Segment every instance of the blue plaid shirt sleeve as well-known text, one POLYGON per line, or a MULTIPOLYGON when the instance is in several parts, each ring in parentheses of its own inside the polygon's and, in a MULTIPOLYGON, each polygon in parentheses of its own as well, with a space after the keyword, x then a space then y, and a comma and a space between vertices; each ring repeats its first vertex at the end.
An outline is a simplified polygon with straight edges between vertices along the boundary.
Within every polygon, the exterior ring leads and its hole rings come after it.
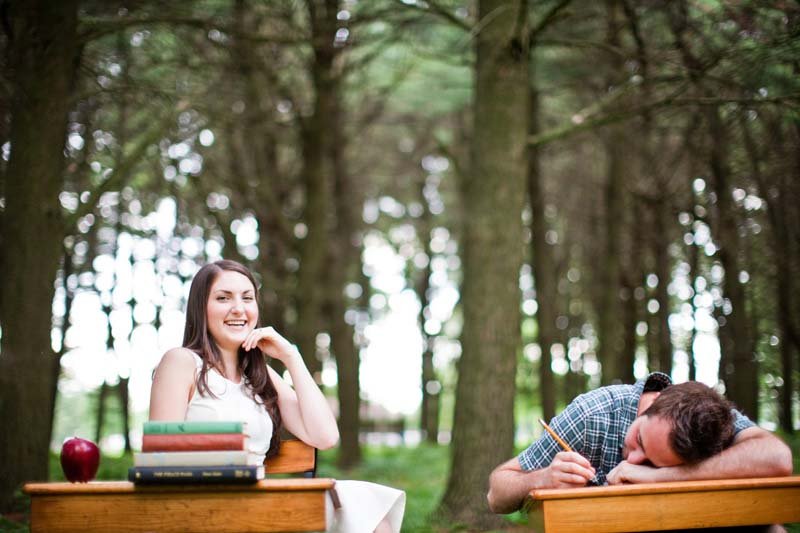
MULTIPOLYGON (((583 447, 585 435, 585 413, 579 397, 574 401, 561 413, 550 421, 549 425, 556 433, 576 451, 580 452, 583 447)), ((542 436, 519 455, 518 459, 523 470, 528 471, 537 470, 549 466, 557 453, 563 451, 560 445, 542 427, 542 436)))
POLYGON ((747 416, 735 409, 732 409, 732 413, 734 414, 734 434, 736 435, 741 431, 750 427, 754 427, 755 423, 750 420, 747 416))

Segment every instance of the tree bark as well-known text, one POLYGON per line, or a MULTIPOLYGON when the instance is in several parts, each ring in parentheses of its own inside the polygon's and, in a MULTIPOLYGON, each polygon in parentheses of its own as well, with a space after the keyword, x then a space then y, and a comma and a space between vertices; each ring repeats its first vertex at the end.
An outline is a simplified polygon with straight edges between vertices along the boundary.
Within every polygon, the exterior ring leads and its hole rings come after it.
POLYGON ((658 303, 658 308, 652 322, 656 326, 655 337, 657 369, 671 376, 673 364, 673 349, 669 325, 670 301, 668 290, 668 286, 671 279, 671 262, 668 252, 670 233, 667 229, 669 212, 666 199, 660 193, 653 206, 654 228, 652 239, 655 274, 658 282, 655 288, 655 299, 658 303))
MULTIPOLYGON (((723 293, 730 306, 717 315, 720 322, 719 334, 722 353, 720 361, 720 377, 725 383, 727 396, 744 412, 754 419, 758 418, 758 364, 755 358, 755 343, 750 320, 747 316, 745 290, 739 279, 739 260, 740 240, 735 208, 732 202, 732 188, 728 149, 730 145, 728 130, 718 105, 709 105, 702 109, 710 143, 707 163, 710 171, 710 184, 716 200, 712 207, 716 216, 712 227, 718 244, 717 257, 724 270, 723 293)), ((688 9, 685 0, 669 4, 669 21, 676 48, 680 54, 693 88, 704 98, 713 98, 713 91, 703 85, 704 66, 690 48, 686 35, 688 24, 688 9)))
POLYGON ((323 276, 327 254, 327 240, 329 233, 329 218, 331 211, 331 188, 327 160, 331 112, 335 97, 335 84, 334 61, 338 53, 334 45, 337 20, 338 0, 307 0, 313 52, 311 75, 314 92, 313 114, 304 125, 302 134, 303 178, 305 186, 305 199, 304 220, 307 232, 302 242, 297 293, 297 343, 309 369, 318 381, 321 363, 316 356, 316 337, 322 325, 321 314, 322 296, 324 291, 320 290, 319 281, 323 276))
POLYGON ((758 419, 758 364, 755 358, 755 344, 752 333, 751 321, 747 317, 746 297, 743 285, 739 280, 740 269, 738 256, 740 244, 735 208, 731 201, 732 187, 730 183, 730 172, 726 155, 728 143, 726 128, 719 114, 719 108, 713 107, 706 111, 711 143, 710 163, 713 188, 716 194, 717 234, 719 245, 717 255, 724 270, 723 287, 723 294, 730 304, 730 311, 720 329, 727 328, 730 341, 729 363, 720 369, 722 377, 725 382, 727 395, 740 409, 753 419, 758 419))
MULTIPOLYGON (((598 358, 602 366, 601 382, 605 385, 622 382, 623 371, 621 361, 622 350, 625 344, 622 323, 623 312, 620 297, 622 267, 620 249, 621 239, 624 226, 621 215, 624 209, 626 146, 626 142, 623 125, 608 126, 605 144, 606 159, 605 210, 604 217, 605 231, 604 246, 600 278, 601 292, 598 313, 598 358)), ((621 27, 616 1, 610 0, 606 4, 608 13, 607 32, 607 41, 610 46, 619 47, 619 34, 621 27)), ((609 77, 607 81, 608 86, 614 85, 624 67, 620 58, 615 56, 611 60, 609 77)))
POLYGON ((129 378, 120 377, 119 383, 116 388, 119 397, 122 421, 122 426, 124 441, 124 449, 126 453, 130 453, 132 449, 130 437, 130 415, 129 378))
POLYGON ((623 188, 624 172, 622 168, 624 157, 624 138, 618 127, 613 126, 606 146, 607 166, 605 192, 605 234, 602 264, 598 266, 601 273, 601 297, 598 312, 598 357, 602 366, 602 381, 604 385, 622 382, 622 371, 620 358, 624 343, 621 318, 622 312, 620 293, 621 266, 620 261, 620 242, 623 224, 619 215, 622 211, 623 203, 623 188))
MULTIPOLYGON (((286 313, 290 297, 288 286, 289 274, 286 267, 291 238, 281 200, 286 194, 286 185, 277 161, 276 149, 279 143, 271 126, 274 121, 266 102, 263 79, 269 77, 265 64, 259 62, 259 51, 246 36, 257 34, 259 20, 255 9, 246 0, 236 0, 234 7, 234 25, 236 38, 232 47, 233 57, 232 66, 247 112, 242 121, 230 127, 227 136, 231 149, 227 159, 236 203, 241 211, 252 210, 259 227, 258 256, 253 267, 263 278, 260 294, 261 322, 272 326, 293 338, 293 331, 287 330, 286 313)), ((217 211, 214 215, 225 238, 225 255, 244 263, 249 263, 238 251, 235 238, 230 228, 230 216, 217 211)), ((273 361, 276 368, 282 366, 273 361)))
MULTIPOLYGON (((750 162, 752 176, 757 185, 759 196, 766 202, 775 271, 775 279, 773 283, 777 305, 775 310, 779 334, 779 347, 783 384, 778 389, 780 396, 778 414, 781 429, 788 433, 794 433, 793 420, 794 354, 797 343, 797 334, 792 321, 792 315, 794 292, 794 276, 792 270, 792 254, 798 243, 792 241, 790 223, 788 213, 794 195, 790 188, 791 178, 787 179, 785 173, 780 170, 767 184, 767 178, 762 171, 761 159, 758 148, 745 118, 740 116, 740 123, 744 143, 750 162)), ((777 149, 781 160, 789 160, 788 155, 783 147, 786 146, 781 124, 772 123, 771 127, 775 138, 771 144, 777 149)))
POLYGON ((698 247, 694 242, 695 231, 692 228, 692 234, 693 238, 692 243, 687 248, 689 271, 688 278, 691 282, 692 289, 691 294, 692 326, 686 350, 688 358, 689 372, 689 380, 692 381, 696 380, 697 370, 697 363, 694 352, 694 346, 698 330, 696 322, 698 310, 695 297, 696 289, 696 281, 699 275, 699 251, 698 247))
MULTIPOLYGON (((539 379, 543 418, 550 421, 555 415, 555 386, 551 363, 551 348, 556 339, 557 297, 557 271, 553 254, 555 248, 547 243, 546 234, 548 230, 545 215, 545 204, 540 157, 540 146, 531 144, 528 148, 527 190, 531 214, 531 239, 532 269, 538 306, 536 317, 538 326, 538 341, 541 351, 539 379)), ((540 106, 536 75, 536 60, 535 53, 531 56, 530 109, 530 117, 529 132, 531 136, 539 134, 540 128, 540 106)))
MULTIPOLYGON (((631 383, 635 381, 634 370, 638 341, 636 328, 641 316, 641 300, 636 298, 636 291, 643 281, 643 266, 639 260, 628 261, 624 270, 622 284, 623 297, 622 301, 623 311, 622 320, 623 340, 624 344, 620 355, 621 371, 620 378, 623 383, 631 383)), ((641 227, 628 223, 626 230, 630 244, 630 258, 643 258, 641 227)), ((632 202, 631 209, 636 220, 642 220, 642 208, 640 203, 632 202)))
POLYGON ((60 362, 67 349, 65 340, 67 331, 70 326, 70 316, 75 293, 69 287, 68 280, 73 272, 72 250, 65 245, 62 252, 62 287, 65 296, 64 301, 64 314, 60 325, 61 343, 58 351, 55 355, 51 363, 51 368, 52 378, 50 394, 50 414, 48 442, 52 441, 52 431, 54 424, 58 393, 58 381, 60 377, 60 362))
POLYGON ((67 115, 76 67, 77 51, 77 2, 70 0, 59 2, 33 1, 9 4, 10 38, 10 65, 13 78, 13 111, 10 134, 11 152, 5 177, 2 264, 0 268, 0 322, 3 334, 0 361, 0 418, 4 426, 0 436, 0 510, 10 509, 15 491, 23 481, 47 479, 51 408, 53 351, 51 347, 52 303, 63 237, 62 219, 58 197, 62 183, 67 115))
POLYGON ((338 80, 331 80, 331 111, 328 134, 330 138, 328 155, 330 159, 333 179, 333 196, 335 212, 335 225, 328 241, 330 291, 328 296, 331 312, 327 318, 330 324, 332 349, 336 361, 338 382, 337 392, 339 403, 339 425, 341 440, 338 463, 341 468, 350 468, 360 463, 362 456, 359 439, 360 425, 360 383, 359 378, 360 358, 359 349, 354 340, 354 327, 344 319, 348 306, 346 299, 345 288, 348 283, 352 282, 361 268, 361 212, 363 204, 362 195, 353 182, 353 177, 347 169, 345 155, 347 142, 344 136, 344 128, 338 80))
POLYGON ((436 336, 429 335, 425 330, 426 313, 430 305, 430 279, 432 272, 433 251, 431 245, 432 218, 424 191, 426 180, 423 176, 419 184, 419 192, 418 199, 423 207, 423 211, 416 224, 416 231, 427 258, 427 264, 417 275, 414 285, 417 298, 420 303, 420 310, 418 314, 418 324, 422 340, 422 357, 420 386, 422 396, 420 412, 420 429, 427 443, 438 444, 439 418, 439 411, 441 384, 437 376, 433 361, 433 344, 436 336))
POLYGON ((105 422, 106 408, 106 400, 107 400, 110 387, 106 380, 104 381, 98 390, 98 399, 95 424, 95 443, 99 444, 103 434, 103 427, 105 422))
POLYGON ((454 420, 450 476, 439 511, 447 520, 477 527, 490 527, 499 524, 501 519, 489 513, 486 504, 487 479, 492 469, 512 455, 514 434, 513 415, 517 356, 521 341, 519 276, 523 255, 521 214, 525 192, 526 160, 526 138, 529 122, 527 19, 527 3, 508 0, 481 0, 478 7, 478 20, 486 22, 477 35, 477 55, 475 67, 474 121, 470 172, 463 187, 466 216, 464 222, 464 276, 462 288, 464 320, 454 420))

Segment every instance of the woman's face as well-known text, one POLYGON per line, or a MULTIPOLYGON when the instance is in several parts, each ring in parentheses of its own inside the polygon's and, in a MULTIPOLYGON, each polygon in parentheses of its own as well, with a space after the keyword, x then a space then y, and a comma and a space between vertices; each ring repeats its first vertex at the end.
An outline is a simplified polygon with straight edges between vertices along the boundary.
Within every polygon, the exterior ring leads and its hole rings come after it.
POLYGON ((245 340, 250 331, 254 329, 258 320, 258 311, 255 288, 247 277, 237 272, 231 271, 222 271, 212 284, 207 303, 207 318, 209 331, 219 347, 224 350, 237 350, 245 340))

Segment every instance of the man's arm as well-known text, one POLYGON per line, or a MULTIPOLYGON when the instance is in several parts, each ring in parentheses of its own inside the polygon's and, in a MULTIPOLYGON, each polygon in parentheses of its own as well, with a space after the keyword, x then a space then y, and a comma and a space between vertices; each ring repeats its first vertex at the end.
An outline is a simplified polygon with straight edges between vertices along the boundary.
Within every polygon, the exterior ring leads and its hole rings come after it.
POLYGON ((575 452, 560 452, 555 457, 549 467, 531 471, 523 470, 517 457, 502 464, 495 469, 490 476, 489 483, 490 487, 487 498, 490 509, 495 513, 502 514, 510 513, 519 509, 525 498, 531 490, 539 488, 569 488, 584 487, 595 474, 595 470, 586 458, 575 452))
POLYGON ((750 427, 739 432, 736 436, 732 445, 718 454, 696 464, 659 468, 642 465, 634 465, 623 461, 608 474, 607 479, 610 484, 716 479, 791 476, 793 466, 791 451, 785 443, 771 433, 758 427, 750 427))

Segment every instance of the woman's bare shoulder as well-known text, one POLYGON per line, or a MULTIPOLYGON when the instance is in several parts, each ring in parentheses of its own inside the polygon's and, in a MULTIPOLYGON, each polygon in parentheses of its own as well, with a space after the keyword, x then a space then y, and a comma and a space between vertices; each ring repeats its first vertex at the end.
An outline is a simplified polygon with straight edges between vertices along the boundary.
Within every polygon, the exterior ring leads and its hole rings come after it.
POLYGON ((196 356, 194 352, 184 347, 177 347, 171 349, 164 353, 158 366, 160 368, 181 369, 185 368, 194 370, 196 363, 196 356))

